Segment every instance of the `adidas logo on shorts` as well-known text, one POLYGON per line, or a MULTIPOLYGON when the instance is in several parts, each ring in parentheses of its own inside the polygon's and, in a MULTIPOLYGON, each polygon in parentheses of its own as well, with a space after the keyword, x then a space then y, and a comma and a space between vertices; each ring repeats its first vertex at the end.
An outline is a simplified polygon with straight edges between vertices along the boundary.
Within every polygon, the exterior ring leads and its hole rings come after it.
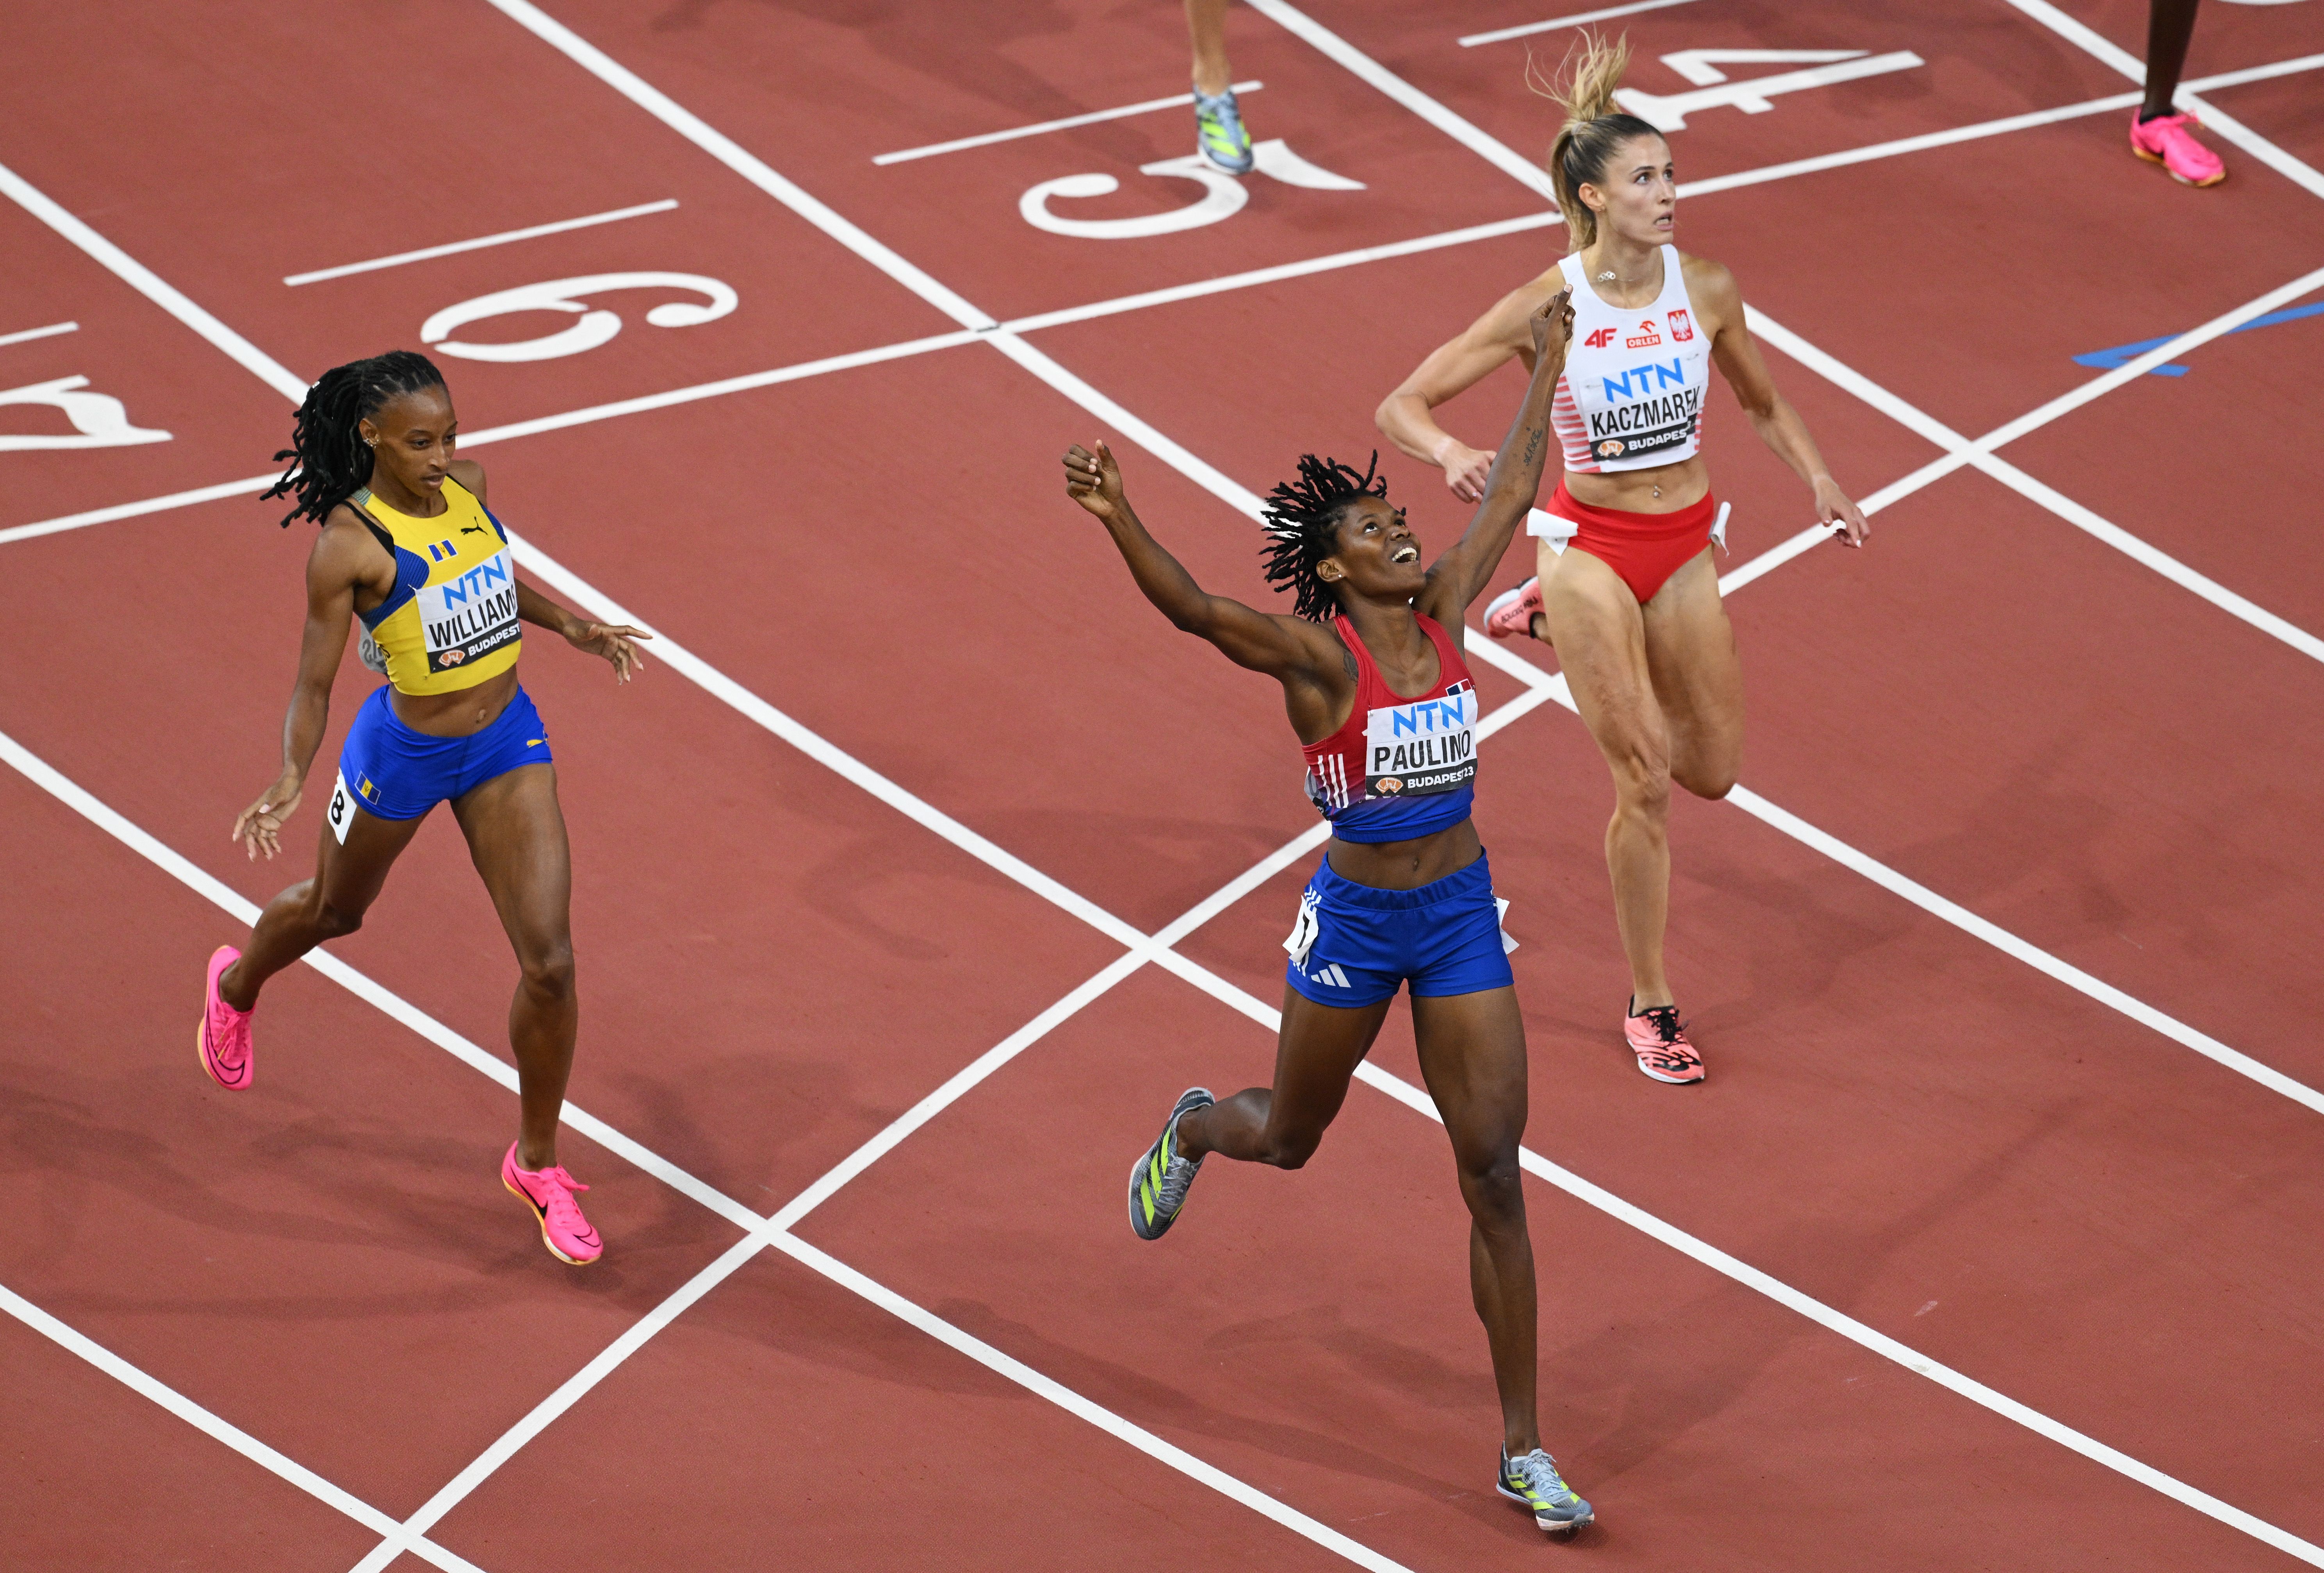
POLYGON ((1304 974, 1314 980, 1326 985, 1346 989, 1353 987, 1351 982, 1336 964, 1331 964, 1304 974))

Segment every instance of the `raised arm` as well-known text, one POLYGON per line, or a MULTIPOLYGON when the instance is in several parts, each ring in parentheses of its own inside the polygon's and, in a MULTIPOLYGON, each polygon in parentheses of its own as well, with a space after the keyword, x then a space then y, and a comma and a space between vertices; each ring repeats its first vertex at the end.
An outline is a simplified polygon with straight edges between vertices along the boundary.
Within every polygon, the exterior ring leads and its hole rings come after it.
POLYGON ((302 799, 304 783, 327 728, 331 685, 346 648, 356 588, 382 550, 344 506, 332 513, 311 551, 307 571, 308 604, 297 676, 283 728, 281 769, 274 784, 236 817, 230 838, 245 845, 248 857, 274 857, 280 849, 279 832, 302 799))
POLYGON ((1183 566, 1151 537, 1127 501, 1117 461, 1102 440, 1093 453, 1075 444, 1064 457, 1068 495, 1106 527, 1142 593, 1176 628, 1207 639, 1235 663, 1286 682, 1316 681, 1339 669, 1342 652, 1334 635, 1305 620, 1259 612, 1238 601, 1204 592, 1183 566))
POLYGON ((1731 272, 1722 265, 1700 259, 1688 259, 1686 280, 1689 293, 1710 308, 1709 320, 1716 324, 1711 348, 1715 362, 1762 440, 1811 487, 1819 520, 1838 529, 1846 545, 1861 547, 1868 533, 1868 522, 1829 472, 1801 416, 1776 388, 1748 330, 1747 311, 1731 272))
POLYGON ((1566 357, 1573 318, 1568 290, 1561 290, 1527 319, 1527 332, 1535 368, 1526 397, 1489 472, 1482 501, 1460 540, 1438 557, 1428 572, 1428 585, 1415 604, 1450 630, 1457 630, 1467 610, 1494 575, 1519 523, 1533 506, 1548 457, 1558 446, 1551 432, 1551 404, 1566 357))
POLYGON ((1407 455, 1441 467, 1448 488, 1463 501, 1480 501, 1494 452, 1468 447, 1437 424, 1431 412, 1531 346, 1526 323, 1544 299, 1543 285, 1536 280, 1503 298, 1460 335, 1434 351, 1377 408, 1375 423, 1390 442, 1407 455))

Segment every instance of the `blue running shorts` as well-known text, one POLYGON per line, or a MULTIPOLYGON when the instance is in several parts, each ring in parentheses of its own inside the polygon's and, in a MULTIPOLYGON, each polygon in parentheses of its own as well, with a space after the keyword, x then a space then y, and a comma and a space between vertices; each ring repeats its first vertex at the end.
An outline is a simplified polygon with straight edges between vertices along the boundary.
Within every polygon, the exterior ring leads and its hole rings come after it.
POLYGON ((389 700, 390 686, 375 689, 360 707, 342 749, 337 782, 327 814, 333 833, 344 843, 353 805, 383 820, 410 820, 495 777, 525 765, 551 762, 553 757, 539 713, 521 685, 498 717, 477 733, 454 739, 417 732, 396 718, 389 700))
POLYGON ((1516 946, 1502 932, 1487 858, 1481 853, 1474 862, 1450 875, 1417 888, 1393 891, 1360 885, 1337 874, 1326 857, 1303 893, 1298 920, 1285 947, 1290 955, 1286 981, 1306 998, 1329 1007, 1364 1007, 1393 997, 1406 980, 1415 998, 1452 996, 1510 987, 1515 980, 1506 954, 1516 946))

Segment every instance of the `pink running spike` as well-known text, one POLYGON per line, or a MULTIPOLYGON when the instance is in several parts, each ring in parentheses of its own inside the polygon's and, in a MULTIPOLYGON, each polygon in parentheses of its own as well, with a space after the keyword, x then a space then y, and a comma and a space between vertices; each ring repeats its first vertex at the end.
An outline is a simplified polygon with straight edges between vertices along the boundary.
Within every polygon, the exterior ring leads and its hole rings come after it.
POLYGON ((603 1250, 601 1238, 580 1210, 573 1193, 590 1189, 574 1180, 561 1165, 537 1171, 523 1170, 517 1164, 517 1144, 512 1142, 503 1160, 502 1175, 505 1188, 532 1207, 540 1222, 544 1243, 552 1255, 570 1265, 586 1265, 598 1259, 603 1250))
POLYGON ((2135 112, 2129 137, 2132 152, 2142 160, 2163 165, 2176 181, 2199 188, 2209 187, 2225 179, 2224 161, 2193 137, 2190 130, 2201 123, 2187 114, 2172 114, 2141 122, 2135 112))
POLYGON ((1496 597, 1489 605, 1484 621, 1485 630, 1495 639, 1531 638, 1532 619, 1544 611, 1544 603, 1537 576, 1496 597))
POLYGON ((1625 1016, 1625 1035, 1637 1058, 1639 1070, 1653 1080, 1674 1084, 1697 1083, 1704 1081, 1705 1070, 1702 1058, 1687 1038, 1674 1006, 1664 1006, 1625 1016))
POLYGON ((231 1090, 245 1090, 253 1084, 254 1053, 251 1026, 253 1012, 236 1010, 220 998, 218 985, 221 975, 242 953, 232 946, 221 946, 212 954, 208 968, 205 1007, 197 1035, 198 1055, 206 1072, 221 1086, 231 1090))

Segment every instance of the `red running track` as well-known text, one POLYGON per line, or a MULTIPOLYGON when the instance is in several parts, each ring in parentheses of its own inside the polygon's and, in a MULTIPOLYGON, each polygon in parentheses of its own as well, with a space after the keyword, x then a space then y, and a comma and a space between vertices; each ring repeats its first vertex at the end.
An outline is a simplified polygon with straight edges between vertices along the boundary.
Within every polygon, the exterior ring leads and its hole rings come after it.
MULTIPOLYGON (((1262 1079, 1273 954, 1310 852, 1185 936, 1174 969, 1114 963, 1309 827, 1272 697, 1154 617, 1056 494, 1055 455, 1105 434, 1125 455, 1145 512, 1209 584, 1262 599, 1238 487, 1261 489, 1305 446, 1361 453, 1379 392, 1487 300, 1558 249, 1554 228, 1355 256, 1474 225, 1526 219, 1539 199, 1474 143, 1534 150, 1550 128, 1518 83, 1526 45, 1458 37, 1532 19, 1504 8, 1336 1, 1306 13, 1343 46, 1338 59, 1282 25, 1281 8, 1236 11, 1231 41, 1260 136, 1279 136, 1362 192, 1256 181, 1224 225, 1142 241, 1045 234, 1019 216, 1026 188, 1110 170, 1124 183, 1075 213, 1121 217, 1185 199, 1134 172, 1183 150, 1180 111, 876 166, 874 155, 1164 96, 1184 71, 1176 7, 633 8, 560 4, 554 20, 903 259, 890 272, 519 24, 514 0, 416 9, 97 5, 23 17, 2 165, 254 347, 243 364, 46 221, 37 196, 0 206, 1 336, 69 320, 77 331, 0 345, 0 385, 62 376, 171 440, 93 450, 0 451, 1 792, 11 1033, 1 1073, 18 1222, 2 1242, 0 1561, 14 1567, 1108 1567, 1160 1553, 1196 1567, 1515 1566, 1545 1553, 1491 1492, 1487 1373, 1442 1136, 1403 1106, 1360 1088, 1317 1160, 1298 1175, 1215 1173, 1185 1228, 1154 1251, 1122 1233, 1118 1185, 1180 1086, 1262 1079), (505 946, 452 836, 424 832, 365 929, 334 951, 400 1019, 306 969, 271 990, 258 1087, 232 1102, 198 1080, 184 1045, 190 978, 293 869, 244 863, 223 828, 270 768, 303 544, 245 492, 47 533, 15 528, 253 476, 280 443, 291 385, 451 304, 555 278, 643 271, 710 278, 738 308, 712 324, 629 319, 583 354, 448 367, 507 515, 567 593, 617 601, 693 655, 618 695, 584 663, 540 655, 527 679, 558 728, 586 999, 569 1158, 613 1245, 599 1266, 558 1268, 491 1183, 507 1092, 444 1051, 502 1053, 505 946), (968 339, 724 391, 705 384, 953 334, 941 290, 1001 318, 1066 314, 1008 355, 968 339), (616 208, 675 208, 297 287, 288 275, 616 208), (755 1213, 794 1231, 747 1257, 734 1250, 755 1213), (428 1543, 374 1552, 389 1522, 421 1514, 428 1543), (1423 96, 1480 129, 1467 143, 1414 112, 1423 96), (911 1110, 973 1063, 984 1073, 939 1109, 911 1110)), ((1753 704, 1745 782, 1840 843, 1847 861, 1729 805, 1684 803, 1671 960, 1712 1060, 1692 1093, 1633 1074, 1613 1034, 1622 974, 1598 852, 1608 795, 1593 747, 1570 714, 1541 704, 1491 741, 1480 823, 1509 896, 1534 1058, 1530 1146, 1638 1216, 1539 1183, 1545 1427, 1602 1522, 1575 1550, 1625 1567, 2268 1568, 2324 1542, 2323 1110, 2187 1045, 2214 1040, 2298 1085, 2323 1086, 2316 932, 2324 671, 2310 653, 2190 591, 2190 576, 2324 630, 2307 318, 2194 347, 2003 451, 2045 485, 2186 566, 2174 581, 1987 474, 1954 473, 1876 520, 1872 550, 1811 552, 1734 592, 1753 704), (1898 878, 2006 930, 2005 949, 1898 896, 1898 878), (2001 1399, 1982 1403, 1869 1346, 1894 1340, 2001 1399), (1732 1258, 1772 1277, 1782 1299, 1717 1269, 1732 1258)), ((1884 412, 1809 363, 1769 350, 1828 455, 1860 497, 1939 455, 1893 401, 1974 437, 2098 374, 2071 357, 2193 327, 2301 277, 2324 241, 2324 191, 2227 146, 2234 175, 2190 194, 2122 156, 2115 111, 1741 184, 1792 161, 2106 97, 2126 81, 2072 40, 2002 3, 1752 14, 1673 5, 1627 18, 1636 81, 1683 85, 1655 57, 1695 49, 1910 50, 1921 65, 1776 99, 1770 113, 1702 110, 1675 135, 1686 245, 1728 262, 1775 322, 1891 400, 1884 412)), ((1806 521, 1794 482, 1720 409, 1709 424, 1738 566, 1806 521)), ((2313 7, 2208 10, 2189 74, 2248 73, 2324 51, 2313 7)), ((2311 74, 2238 82, 2209 97, 2286 160, 2324 158, 2311 74)), ((1460 523, 1428 472, 1389 472, 1425 535, 1460 523)), ((2116 43, 2140 48, 2138 7, 2070 7, 2116 43)), ((1407 1031, 1391 1029, 1375 1062, 1416 1084, 1407 1031)), ((0 409, 0 432, 62 432, 58 412, 0 409)), ((516 339, 566 325, 536 315, 466 331, 516 339)), ((1452 409, 1489 438, 1492 383, 1452 409)), ((1531 691, 1482 664, 1500 705, 1531 691)))

